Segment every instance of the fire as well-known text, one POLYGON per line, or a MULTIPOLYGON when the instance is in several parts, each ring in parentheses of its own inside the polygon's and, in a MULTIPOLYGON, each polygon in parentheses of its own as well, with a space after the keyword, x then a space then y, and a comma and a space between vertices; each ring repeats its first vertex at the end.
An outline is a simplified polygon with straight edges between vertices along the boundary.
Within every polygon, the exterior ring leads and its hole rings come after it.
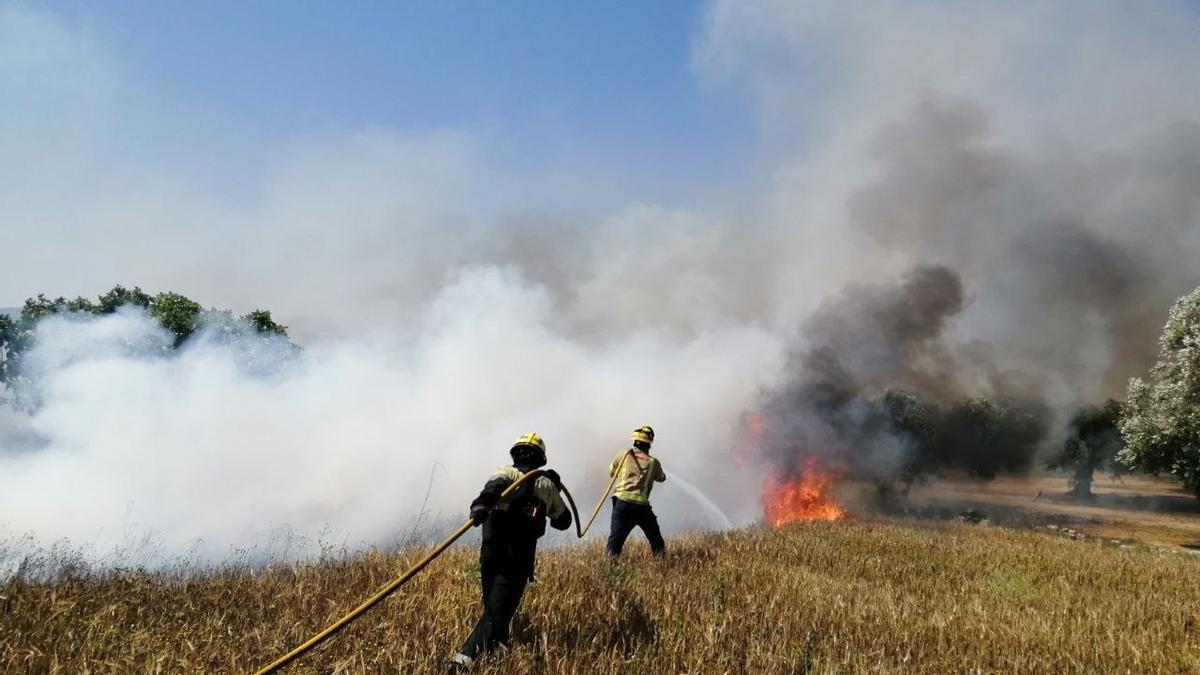
MULTIPOLYGON (((823 466, 816 456, 794 448, 789 454, 802 457, 798 470, 770 474, 764 485, 762 497, 765 519, 775 526, 798 520, 841 520, 846 513, 832 495, 832 484, 841 477, 841 473, 823 466)), ((742 441, 732 448, 733 459, 739 468, 747 468, 749 461, 761 455, 764 445, 771 445, 772 436, 768 418, 763 412, 752 412, 742 418, 742 441)))
POLYGON ((840 520, 846 514, 832 497, 831 486, 837 476, 834 472, 822 469, 814 456, 807 456, 803 462, 803 469, 794 478, 783 478, 777 475, 770 476, 764 488, 763 498, 765 519, 776 527, 796 520, 840 520))

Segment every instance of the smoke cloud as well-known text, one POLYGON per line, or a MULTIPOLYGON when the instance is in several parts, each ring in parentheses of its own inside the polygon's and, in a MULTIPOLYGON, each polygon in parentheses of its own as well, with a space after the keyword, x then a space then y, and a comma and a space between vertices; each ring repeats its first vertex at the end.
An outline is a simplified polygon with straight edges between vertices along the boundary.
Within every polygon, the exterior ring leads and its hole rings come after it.
MULTIPOLYGON (((582 156, 571 169, 504 165, 488 134, 468 128, 334 128, 280 137, 208 123, 188 101, 162 100, 96 29, 20 5, 0 5, 0 99, 29 103, 0 110, 0 213, 6 253, 0 284, 8 305, 35 294, 92 295, 119 283, 178 292, 239 313, 264 305, 305 345, 300 357, 265 374, 240 368, 236 348, 200 339, 169 359, 154 353, 156 326, 134 311, 85 323, 55 318, 40 325, 36 351, 43 404, 29 414, 0 405, 0 536, 72 541, 100 555, 148 535, 168 552, 187 550, 214 561, 281 528, 357 543, 389 545, 422 509, 457 517, 517 434, 536 430, 548 439, 552 463, 585 501, 602 489, 602 469, 637 425, 654 425, 661 459, 743 524, 758 518, 760 472, 792 461, 769 447, 747 468, 734 461, 745 411, 767 410, 783 437, 778 447, 821 447, 859 474, 885 478, 933 458, 984 475, 1027 467, 1031 448, 1077 404, 1114 396, 1154 358, 1154 339, 1172 299, 1200 284, 1200 20, 1179 5, 1078 2, 1036 7, 1007 3, 865 2, 852 5, 722 2, 709 4, 694 47, 694 74, 715 95, 748 99, 759 121, 755 165, 738 187, 683 203, 589 203, 587 183, 605 182, 582 156), (910 390, 932 406, 940 430, 980 414, 1012 431, 1003 447, 973 457, 963 439, 926 444, 890 422, 906 401, 883 398, 888 389, 910 390), (1010 417, 955 404, 981 395, 1013 403, 1010 417)), ((667 529, 709 526, 687 495, 668 486, 654 493, 667 529)))
POLYGON ((958 358, 943 338, 944 327, 963 309, 963 282, 950 268, 937 266, 913 268, 897 285, 853 286, 820 307, 804 325, 807 350, 791 354, 782 383, 764 393, 763 402, 749 423, 755 450, 782 479, 798 477, 811 467, 853 479, 872 481, 884 494, 934 473, 955 468, 983 478, 1030 468, 1046 430, 1047 409, 1040 400, 1017 400, 993 390, 987 396, 1002 397, 999 402, 983 398, 958 377, 969 366, 958 358))
MULTIPOLYGON (((239 357, 251 346, 196 336, 176 355, 162 355, 173 338, 140 310, 87 321, 58 317, 42 320, 37 345, 26 358, 45 402, 20 425, 27 444, 10 437, 2 457, 9 489, 0 499, 5 522, 50 541, 63 538, 104 554, 149 538, 160 548, 213 560, 232 554, 235 547, 267 547, 266 537, 293 532, 292 551, 273 539, 271 555, 305 555, 320 543, 356 546, 400 541, 423 506, 432 518, 457 518, 492 467, 506 462, 513 429, 537 429, 547 437, 552 463, 586 496, 585 476, 599 484, 599 464, 626 444, 625 418, 657 414, 660 426, 680 429, 673 442, 698 443, 728 433, 728 414, 753 387, 743 368, 775 350, 771 337, 749 329, 733 329, 682 345, 639 337, 588 350, 546 328, 552 308, 547 295, 512 272, 485 269, 463 275, 429 302, 415 338, 381 334, 311 344, 298 356, 283 347, 251 369, 239 357), (630 388, 622 372, 637 363, 648 381, 630 388), (677 410, 702 411, 701 422, 672 417, 663 400, 677 410), (714 386, 719 395, 695 393, 714 386)), ((699 528, 708 522, 683 518, 679 524, 699 528)))

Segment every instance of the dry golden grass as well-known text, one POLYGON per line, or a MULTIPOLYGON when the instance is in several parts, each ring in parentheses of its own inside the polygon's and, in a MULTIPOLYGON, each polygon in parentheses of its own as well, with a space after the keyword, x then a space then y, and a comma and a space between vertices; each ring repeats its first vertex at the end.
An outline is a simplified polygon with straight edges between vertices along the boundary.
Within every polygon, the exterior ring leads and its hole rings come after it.
MULTIPOLYGON (((541 554, 538 582, 530 588, 514 628, 514 647, 502 657, 486 660, 479 672, 621 673, 988 672, 1200 672, 1200 559, 1154 549, 1123 549, 1035 533, 967 525, 885 521, 797 524, 777 530, 759 528, 673 540, 668 559, 653 561, 639 541, 619 565, 609 565, 596 543, 541 554)), ((323 627, 404 568, 418 553, 368 554, 346 561, 271 568, 256 572, 229 570, 182 582, 148 573, 119 573, 46 585, 12 582, 0 589, 0 670, 7 673, 251 672, 323 627)), ((475 551, 465 546, 451 551, 410 585, 292 667, 291 672, 441 672, 474 621, 478 607, 475 551)))

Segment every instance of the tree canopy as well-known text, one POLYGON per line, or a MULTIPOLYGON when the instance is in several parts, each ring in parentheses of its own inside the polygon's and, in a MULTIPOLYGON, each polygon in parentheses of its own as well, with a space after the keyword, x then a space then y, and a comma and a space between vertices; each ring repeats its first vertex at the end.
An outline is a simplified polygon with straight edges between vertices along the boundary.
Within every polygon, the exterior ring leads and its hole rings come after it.
POLYGON ((113 313, 126 306, 141 308, 175 336, 173 347, 178 348, 189 340, 202 327, 211 327, 222 336, 252 332, 268 338, 288 340, 287 327, 274 321, 269 310, 256 309, 238 318, 227 310, 205 309, 197 302, 181 294, 164 291, 153 296, 136 287, 129 289, 118 285, 97 297, 95 301, 82 297, 69 300, 63 297, 51 299, 42 294, 25 301, 17 318, 0 314, 0 383, 9 382, 20 373, 21 356, 36 342, 37 323, 50 315, 65 315, 85 320, 113 313))
POLYGON ((1179 299, 1173 306, 1159 341, 1160 349, 1158 360, 1146 379, 1134 378, 1129 383, 1127 408, 1119 423, 1126 445, 1119 458, 1137 469, 1151 473, 1169 473, 1180 479, 1189 490, 1200 497, 1200 288, 1179 299))
POLYGON ((1059 451, 1047 460, 1046 466, 1050 469, 1071 470, 1070 484, 1072 492, 1081 497, 1091 496, 1091 486, 1095 470, 1104 470, 1117 475, 1127 471, 1127 467, 1119 461, 1118 454, 1124 447, 1124 441, 1118 426, 1124 407, 1120 402, 1111 399, 1099 406, 1086 406, 1078 410, 1072 417, 1067 427, 1067 434, 1059 451))
POLYGON ((202 308, 199 304, 182 295, 171 292, 159 293, 152 299, 149 306, 150 313, 162 326, 175 333, 177 346, 187 339, 197 328, 202 308))
POLYGON ((998 398, 968 397, 943 407, 912 392, 891 388, 870 401, 871 406, 882 422, 877 431, 901 441, 906 450, 895 477, 903 488, 924 477, 948 470, 957 470, 976 477, 990 479, 1002 473, 1020 473, 1031 467, 1036 451, 1046 436, 1045 412, 1032 402, 998 398))

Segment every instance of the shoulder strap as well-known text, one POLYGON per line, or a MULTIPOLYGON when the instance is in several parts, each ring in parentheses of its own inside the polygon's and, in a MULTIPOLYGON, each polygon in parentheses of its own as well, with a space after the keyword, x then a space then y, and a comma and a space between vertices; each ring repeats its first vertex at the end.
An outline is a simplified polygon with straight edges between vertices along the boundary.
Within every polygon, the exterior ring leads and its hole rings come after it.
POLYGON ((655 458, 648 456, 649 460, 645 467, 637 460, 636 453, 632 453, 631 455, 642 474, 638 486, 638 490, 643 496, 647 496, 646 494, 648 486, 653 480, 653 473, 654 463, 656 462, 655 458))
POLYGON ((648 466, 652 466, 653 458, 651 458, 651 464, 644 466, 638 461, 636 451, 631 450, 627 453, 641 472, 645 472, 647 467, 648 466))

